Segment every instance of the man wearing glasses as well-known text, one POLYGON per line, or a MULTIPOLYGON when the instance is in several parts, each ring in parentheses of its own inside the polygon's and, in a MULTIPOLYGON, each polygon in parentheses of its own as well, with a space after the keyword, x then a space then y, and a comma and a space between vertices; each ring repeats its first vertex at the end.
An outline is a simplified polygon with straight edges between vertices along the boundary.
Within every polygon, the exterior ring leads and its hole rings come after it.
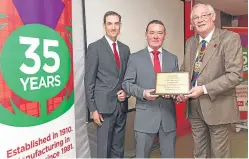
POLYGON ((117 12, 109 11, 104 15, 103 24, 106 34, 104 37, 89 45, 87 50, 85 76, 85 83, 86 99, 87 105, 92 115, 94 122, 98 125, 97 130, 97 158, 123 158, 124 154, 124 140, 125 134, 126 114, 128 110, 128 103, 126 93, 122 90, 121 86, 125 72, 130 53, 129 47, 117 40, 117 36, 120 34, 121 21, 121 17, 117 12))
POLYGON ((213 7, 207 4, 198 4, 193 7, 191 15, 192 24, 196 32, 196 34, 187 41, 183 65, 180 70, 190 72, 190 78, 192 88, 187 96, 179 95, 176 101, 181 102, 187 100, 187 115, 192 127, 192 133, 194 141, 194 158, 208 158, 212 157, 217 158, 230 158, 230 140, 229 136, 230 128, 230 124, 240 120, 239 111, 237 105, 235 88, 242 82, 243 64, 243 58, 240 38, 238 34, 230 31, 219 29, 214 27, 215 13, 213 7))

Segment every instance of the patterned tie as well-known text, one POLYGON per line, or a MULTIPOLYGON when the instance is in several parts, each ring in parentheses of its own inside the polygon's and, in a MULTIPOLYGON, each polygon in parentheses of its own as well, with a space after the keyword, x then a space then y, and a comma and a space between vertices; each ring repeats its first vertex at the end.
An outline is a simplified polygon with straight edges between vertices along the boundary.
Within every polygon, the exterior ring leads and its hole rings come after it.
POLYGON ((118 53, 116 47, 116 43, 115 42, 111 45, 113 45, 113 48, 115 60, 117 65, 118 69, 120 69, 120 61, 118 53))
POLYGON ((155 73, 161 72, 161 70, 160 61, 158 56, 160 52, 158 51, 152 51, 152 53, 154 57, 154 69, 155 73))
POLYGON ((198 50, 198 54, 195 61, 193 73, 192 79, 191 83, 192 87, 195 87, 196 83, 197 80, 199 75, 200 67, 202 63, 203 55, 204 57, 204 52, 206 48, 206 43, 208 43, 204 40, 202 40, 201 43, 201 48, 198 50))

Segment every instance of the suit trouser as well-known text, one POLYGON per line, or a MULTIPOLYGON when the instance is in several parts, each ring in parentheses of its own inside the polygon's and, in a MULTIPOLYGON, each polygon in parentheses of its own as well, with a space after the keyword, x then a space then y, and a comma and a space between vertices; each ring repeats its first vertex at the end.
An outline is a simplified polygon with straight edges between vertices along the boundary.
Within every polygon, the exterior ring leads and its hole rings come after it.
POLYGON ((102 114, 104 121, 101 126, 97 128, 97 157, 100 158, 123 158, 124 156, 124 146, 125 132, 126 118, 127 114, 122 111, 119 105, 118 104, 113 114, 102 114))
MULTIPOLYGON (((145 133, 137 131, 135 131, 136 143, 136 158, 149 158, 151 153, 151 152, 155 137, 157 136, 157 133, 145 133)), ((160 153, 160 157, 163 158, 174 158, 175 152, 175 148, 176 132, 175 130, 171 132, 164 132, 164 131, 161 125, 159 129, 159 135, 160 153)))
POLYGON ((191 124, 192 130, 192 134, 194 141, 194 157, 199 158, 208 158, 212 157, 219 158, 230 158, 230 140, 229 136, 230 128, 230 124, 212 125, 208 125, 204 120, 199 101, 199 99, 190 99, 190 109, 189 120, 191 124))

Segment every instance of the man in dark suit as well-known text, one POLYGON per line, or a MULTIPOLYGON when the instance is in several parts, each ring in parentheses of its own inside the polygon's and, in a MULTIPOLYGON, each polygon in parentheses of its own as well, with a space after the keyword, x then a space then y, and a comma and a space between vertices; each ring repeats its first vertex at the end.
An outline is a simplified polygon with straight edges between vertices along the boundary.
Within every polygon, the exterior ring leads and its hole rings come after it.
POLYGON ((216 28, 214 24, 215 14, 213 7, 207 4, 198 4, 193 7, 191 15, 191 20, 196 32, 194 36, 187 40, 186 45, 186 52, 184 58, 184 62, 181 68, 181 71, 186 71, 191 73, 190 79, 192 88, 187 96, 180 95, 176 98, 180 102, 188 99, 187 110, 186 112, 191 124, 194 143, 194 158, 210 158, 213 151, 212 157, 219 158, 230 158, 230 140, 229 136, 230 128, 230 123, 238 122, 240 120, 236 97, 236 86, 240 84, 242 80, 243 66, 243 59, 241 43, 239 35, 233 32, 216 28))
POLYGON ((117 36, 120 34, 121 21, 121 17, 117 12, 109 11, 104 16, 104 27, 106 34, 104 37, 89 45, 87 50, 85 74, 85 83, 86 99, 87 105, 91 113, 94 121, 98 126, 97 131, 97 157, 100 158, 110 158, 108 157, 122 158, 124 154, 124 142, 126 118, 126 114, 128 110, 128 103, 126 94, 121 87, 130 53, 129 47, 117 40, 117 36))
POLYGON ((140 51, 131 55, 128 64, 127 69, 124 80, 122 86, 125 91, 130 95, 136 97, 136 113, 134 129, 135 129, 136 142, 136 158, 150 158, 151 149, 155 138, 159 133, 160 153, 161 158, 174 158, 175 148, 176 131, 175 106, 173 99, 168 96, 160 97, 152 93, 155 89, 155 76, 157 72, 178 72, 178 60, 176 56, 163 49, 162 47, 166 33, 165 25, 160 21, 154 20, 147 25, 146 31, 146 35, 148 46, 140 51))

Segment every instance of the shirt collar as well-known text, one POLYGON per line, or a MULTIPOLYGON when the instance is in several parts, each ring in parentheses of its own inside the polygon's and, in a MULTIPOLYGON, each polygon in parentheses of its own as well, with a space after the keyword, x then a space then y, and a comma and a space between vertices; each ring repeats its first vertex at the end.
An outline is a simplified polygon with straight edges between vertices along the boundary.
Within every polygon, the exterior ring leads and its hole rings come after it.
MULTIPOLYGON (((111 47, 114 42, 109 38, 109 37, 105 35, 105 37, 108 42, 111 47)), ((117 40, 115 42, 117 45, 117 40)))
POLYGON ((201 38, 203 37, 199 36, 199 41, 200 43, 203 39, 204 40, 208 43, 209 43, 211 39, 215 29, 214 27, 213 30, 208 34, 206 38, 201 38))
MULTIPOLYGON (((149 46, 148 45, 148 50, 151 54, 153 52, 151 51, 155 51, 149 46)), ((160 51, 158 52, 162 53, 162 47, 161 47, 156 51, 160 51)))

